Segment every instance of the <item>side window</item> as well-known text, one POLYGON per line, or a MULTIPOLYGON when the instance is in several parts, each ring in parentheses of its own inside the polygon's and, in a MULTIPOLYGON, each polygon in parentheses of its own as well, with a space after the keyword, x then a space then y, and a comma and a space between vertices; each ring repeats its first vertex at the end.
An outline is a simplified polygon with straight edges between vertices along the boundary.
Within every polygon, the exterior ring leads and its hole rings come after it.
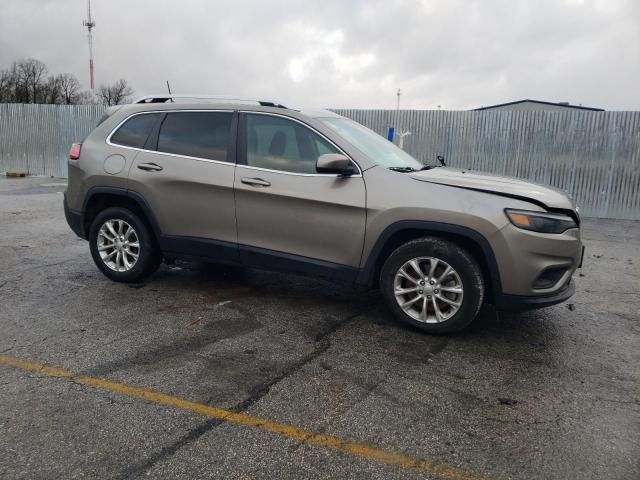
POLYGON ((255 114, 246 114, 246 164, 250 166, 296 173, 316 173, 316 163, 318 156, 327 153, 340 153, 336 148, 313 131, 297 122, 280 117, 255 114))
POLYGON ((150 114, 143 114, 135 115, 124 123, 115 133, 110 139, 111 143, 124 146, 138 148, 142 148, 161 114, 159 113, 154 113, 150 114))
POLYGON ((227 161, 228 146, 232 119, 232 112, 173 112, 168 113, 160 129, 157 150, 161 152, 221 161, 227 161))
POLYGON ((320 137, 316 136, 315 140, 316 148, 317 148, 318 156, 329 153, 339 153, 333 146, 329 144, 320 137))

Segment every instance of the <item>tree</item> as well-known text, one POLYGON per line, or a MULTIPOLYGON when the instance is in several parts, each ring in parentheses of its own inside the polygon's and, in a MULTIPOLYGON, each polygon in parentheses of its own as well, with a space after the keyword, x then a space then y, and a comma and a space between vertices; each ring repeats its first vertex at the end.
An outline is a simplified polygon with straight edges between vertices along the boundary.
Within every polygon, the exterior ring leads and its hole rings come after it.
POLYGON ((105 105, 114 105, 124 103, 133 91, 126 81, 121 79, 111 85, 101 86, 97 96, 91 91, 82 91, 80 83, 76 77, 68 72, 55 75, 48 75, 48 70, 45 64, 35 59, 28 58, 14 61, 9 69, 0 70, 0 103, 37 103, 60 104, 92 104, 101 103, 105 105))
POLYGON ((62 96, 61 85, 60 81, 59 76, 51 76, 47 78, 47 79, 42 90, 40 101, 37 103, 58 104, 62 103, 62 96))
POLYGON ((81 91, 78 95, 77 104, 86 105, 93 105, 98 104, 98 102, 95 95, 92 91, 88 90, 84 90, 86 91, 81 91))
POLYGON ((7 70, 2 70, 0 73, 0 103, 10 103, 15 101, 15 79, 11 71, 7 70))
POLYGON ((134 94, 132 87, 128 85, 127 81, 124 79, 120 79, 110 85, 101 84, 96 94, 98 102, 105 106, 119 105, 126 102, 130 96, 134 94))
POLYGON ((48 77, 37 87, 35 99, 37 103, 54 104, 78 104, 82 98, 80 90, 80 84, 76 77, 70 74, 66 73, 65 74, 53 75, 48 77))
POLYGON ((68 73, 58 74, 58 80, 60 87, 62 99, 62 103, 70 105, 80 103, 81 97, 81 86, 79 80, 73 75, 68 73))
POLYGON ((15 84, 15 101, 19 103, 41 103, 45 92, 46 78, 48 71, 46 65, 41 61, 34 59, 23 59, 12 63, 11 74, 13 75, 15 84))

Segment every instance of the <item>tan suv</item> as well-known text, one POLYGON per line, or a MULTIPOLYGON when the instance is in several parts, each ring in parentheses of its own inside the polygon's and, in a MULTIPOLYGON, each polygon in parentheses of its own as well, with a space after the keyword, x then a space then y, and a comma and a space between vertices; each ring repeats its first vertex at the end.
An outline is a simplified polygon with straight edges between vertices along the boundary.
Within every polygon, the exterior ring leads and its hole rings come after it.
POLYGON ((573 294, 572 274, 580 265, 583 253, 577 209, 565 192, 509 178, 423 164, 362 125, 327 111, 298 111, 272 102, 154 95, 133 104, 112 109, 82 144, 73 144, 69 162, 69 184, 63 200, 67 221, 76 234, 88 240, 94 261, 105 275, 118 282, 137 282, 154 272, 163 259, 187 258, 317 275, 381 290, 390 309, 398 319, 430 333, 452 333, 469 325, 485 301, 501 309, 521 310, 561 303, 573 294))

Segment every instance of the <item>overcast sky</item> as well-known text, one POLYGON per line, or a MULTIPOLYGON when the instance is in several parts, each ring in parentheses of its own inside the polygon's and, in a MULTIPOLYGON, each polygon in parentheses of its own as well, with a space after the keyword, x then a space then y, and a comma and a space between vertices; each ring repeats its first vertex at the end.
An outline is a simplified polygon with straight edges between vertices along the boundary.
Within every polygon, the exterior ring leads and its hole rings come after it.
MULTIPOLYGON (((402 88, 401 108, 467 109, 526 98, 574 103, 614 110, 640 110, 640 0, 289 0, 221 1, 207 0, 93 0, 95 75, 97 84, 127 78, 138 95, 165 92, 168 79, 174 92, 228 94, 274 99, 286 104, 325 107, 395 108, 397 88, 402 88)), ((46 63, 52 73, 71 72, 88 86, 88 47, 82 21, 86 16, 86 0, 2 0, 0 15, 0 68, 7 68, 15 58, 34 57, 46 63)))

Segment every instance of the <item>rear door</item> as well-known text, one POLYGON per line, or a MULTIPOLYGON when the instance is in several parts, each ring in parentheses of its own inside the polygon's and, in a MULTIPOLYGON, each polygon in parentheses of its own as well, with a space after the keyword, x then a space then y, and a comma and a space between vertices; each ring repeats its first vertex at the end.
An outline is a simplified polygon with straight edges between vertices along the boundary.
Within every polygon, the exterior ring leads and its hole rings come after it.
POLYGON ((162 232, 163 249, 171 251, 222 260, 238 261, 233 185, 235 164, 236 113, 229 111, 214 111, 194 110, 190 111, 170 111, 163 113, 163 117, 135 159, 129 174, 129 189, 143 196, 152 211, 162 232))
POLYGON ((305 124, 294 119, 273 114, 245 112, 240 116, 240 151, 235 181, 236 209, 240 250, 243 263, 254 266, 290 270, 318 269, 319 272, 352 275, 359 265, 365 233, 365 186, 361 174, 345 177, 332 174, 319 174, 316 170, 316 158, 323 153, 343 153, 326 138, 305 124))

